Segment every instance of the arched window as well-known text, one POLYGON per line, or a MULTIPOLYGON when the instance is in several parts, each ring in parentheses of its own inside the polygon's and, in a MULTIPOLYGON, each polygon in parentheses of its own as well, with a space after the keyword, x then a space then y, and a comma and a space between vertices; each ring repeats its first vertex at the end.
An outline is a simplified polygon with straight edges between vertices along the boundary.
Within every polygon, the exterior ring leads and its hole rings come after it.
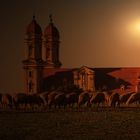
POLYGON ((32 46, 31 45, 29 46, 28 57, 31 58, 32 54, 32 46))
POLYGON ((31 80, 29 83, 29 92, 32 92, 33 90, 33 84, 31 80))
POLYGON ((31 78, 33 76, 33 72, 31 71, 29 71, 29 77, 31 78))

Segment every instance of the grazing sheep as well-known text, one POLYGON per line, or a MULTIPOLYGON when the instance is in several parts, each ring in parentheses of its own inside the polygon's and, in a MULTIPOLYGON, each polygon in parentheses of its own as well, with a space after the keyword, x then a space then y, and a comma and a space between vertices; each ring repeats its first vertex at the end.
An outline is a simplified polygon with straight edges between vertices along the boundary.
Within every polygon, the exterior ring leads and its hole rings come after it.
POLYGON ((48 107, 51 108, 54 103, 54 99, 57 94, 61 94, 57 91, 53 91, 49 94, 48 95, 48 107))
POLYGON ((87 104, 88 106, 91 96, 88 92, 83 92, 79 95, 78 100, 78 107, 80 107, 82 105, 87 104))
POLYGON ((118 93, 113 93, 110 97, 110 103, 111 107, 121 106, 120 105, 120 94, 118 93))
POLYGON ((54 98, 54 103, 55 109, 58 105, 59 109, 62 105, 65 109, 66 103, 66 98, 64 93, 59 93, 61 94, 57 94, 54 98))
POLYGON ((140 103, 140 93, 135 93, 131 94, 131 95, 127 101, 126 104, 128 105, 134 103, 140 103))
POLYGON ((1 104, 3 108, 12 108, 13 104, 12 97, 10 94, 6 93, 7 94, 2 94, 1 99, 1 104))
POLYGON ((20 109, 21 106, 25 109, 29 108, 28 107, 32 109, 36 106, 37 108, 37 106, 40 107, 42 105, 44 105, 44 101, 42 99, 38 94, 34 94, 30 95, 23 93, 18 93, 14 95, 13 98, 13 102, 16 109, 20 109))
POLYGON ((44 106, 48 105, 48 95, 51 93, 47 92, 42 92, 44 93, 40 93, 39 95, 42 100, 43 100, 44 104, 44 106))
POLYGON ((20 107, 26 104, 27 104, 26 98, 27 96, 27 94, 23 93, 16 93, 12 96, 13 100, 13 104, 16 109, 20 109, 20 107))
POLYGON ((78 93, 73 92, 66 95, 66 102, 68 106, 69 104, 69 108, 71 106, 72 108, 74 104, 77 103, 79 95, 78 93))
POLYGON ((32 108, 33 109, 40 109, 40 106, 41 108, 44 104, 44 102, 43 99, 39 96, 41 95, 35 94, 31 95, 28 95, 27 98, 27 102, 32 108))
POLYGON ((120 104, 126 104, 127 101, 134 92, 130 92, 132 93, 127 93, 120 96, 120 104))
POLYGON ((95 94, 91 97, 90 102, 90 106, 93 104, 97 104, 98 107, 102 102, 103 105, 106 101, 106 96, 104 92, 99 92, 97 93, 93 93, 95 94))

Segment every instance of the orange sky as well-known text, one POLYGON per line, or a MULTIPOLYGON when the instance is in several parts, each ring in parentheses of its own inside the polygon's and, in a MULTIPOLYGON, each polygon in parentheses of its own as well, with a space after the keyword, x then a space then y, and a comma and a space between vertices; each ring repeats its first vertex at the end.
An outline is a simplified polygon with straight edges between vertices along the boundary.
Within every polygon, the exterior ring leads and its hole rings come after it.
POLYGON ((60 57, 63 67, 79 67, 82 65, 86 65, 90 67, 140 67, 140 31, 133 28, 134 24, 139 24, 140 20, 140 0, 67 0, 69 1, 63 0, 44 0, 24 0, 20 1, 18 0, 6 1, 2 0, 0 6, 0 19, 1 17, 0 28, 1 33, 0 36, 0 63, 1 67, 0 72, 0 92, 12 92, 23 91, 23 76, 22 65, 21 61, 24 59, 25 55, 24 35, 25 29, 28 24, 32 19, 33 12, 35 13, 37 21, 41 26, 43 31, 48 22, 48 15, 52 12, 55 25, 57 26, 60 32, 61 41, 60 50, 60 57))

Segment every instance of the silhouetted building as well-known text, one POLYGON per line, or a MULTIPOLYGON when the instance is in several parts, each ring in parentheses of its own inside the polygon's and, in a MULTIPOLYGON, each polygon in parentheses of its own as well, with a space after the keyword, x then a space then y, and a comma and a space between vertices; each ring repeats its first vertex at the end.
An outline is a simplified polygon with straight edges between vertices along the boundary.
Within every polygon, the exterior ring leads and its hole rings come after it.
POLYGON ((26 58, 23 62, 24 75, 25 85, 25 89, 28 94, 38 93, 49 90, 56 89, 68 89, 71 87, 76 87, 81 89, 85 91, 106 90, 118 90, 121 86, 121 91, 128 90, 129 92, 134 91, 140 91, 139 81, 140 72, 140 68, 91 68, 84 66, 80 68, 68 69, 70 68, 61 68, 61 63, 59 59, 59 53, 60 35, 58 30, 55 26, 50 15, 50 21, 49 25, 45 29, 42 34, 42 30, 40 26, 37 22, 34 15, 30 24, 27 26, 25 34, 26 54, 26 58), (45 50, 45 58, 43 61, 43 54, 42 49, 45 50))
POLYGON ((43 90, 41 89, 42 85, 43 71, 45 65, 45 61, 42 58, 42 31, 40 25, 36 22, 35 17, 34 15, 33 18, 30 24, 27 26, 25 36, 26 50, 26 58, 23 62, 24 74, 25 80, 25 84, 26 92, 29 93, 35 93, 40 92, 43 90))

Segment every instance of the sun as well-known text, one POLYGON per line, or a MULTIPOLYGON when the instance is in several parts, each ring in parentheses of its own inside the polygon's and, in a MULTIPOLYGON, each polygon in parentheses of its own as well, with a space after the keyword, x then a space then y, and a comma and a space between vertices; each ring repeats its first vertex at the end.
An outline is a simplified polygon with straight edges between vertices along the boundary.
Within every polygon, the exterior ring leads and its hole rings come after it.
POLYGON ((131 35, 139 36, 140 38, 140 19, 136 19, 138 20, 134 20, 133 22, 130 22, 129 26, 129 30, 131 35))
POLYGON ((134 29, 136 32, 140 32, 140 22, 134 24, 134 29))

